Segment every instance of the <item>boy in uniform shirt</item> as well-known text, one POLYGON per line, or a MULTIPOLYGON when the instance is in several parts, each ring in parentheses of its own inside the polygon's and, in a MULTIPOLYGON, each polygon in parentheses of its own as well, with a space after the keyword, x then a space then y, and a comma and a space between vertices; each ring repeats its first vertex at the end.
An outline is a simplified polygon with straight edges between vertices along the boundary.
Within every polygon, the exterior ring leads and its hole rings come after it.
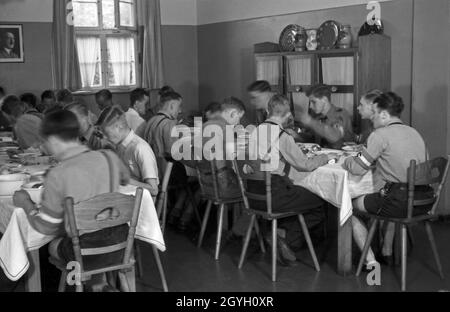
POLYGON ((174 224, 178 222, 178 228, 183 231, 186 229, 193 212, 193 207, 188 208, 185 212, 182 212, 187 197, 187 193, 185 189, 188 185, 188 179, 184 165, 178 162, 174 162, 172 156, 172 145, 180 138, 176 137, 172 137, 172 132, 179 123, 178 119, 182 113, 183 98, 177 93, 168 89, 161 93, 160 104, 160 109, 158 113, 150 119, 146 126, 144 134, 144 139, 149 143, 153 150, 157 159, 160 181, 164 177, 167 166, 169 162, 173 162, 174 164, 169 184, 172 188, 176 188, 177 199, 171 215, 168 220, 169 224, 174 224))
MULTIPOLYGON (((57 237, 49 246, 50 256, 65 262, 74 261, 75 257, 73 253, 72 239, 68 237, 64 222, 66 213, 63 201, 68 197, 72 197, 76 203, 88 200, 100 195, 118 191, 120 185, 128 185, 129 177, 128 170, 114 153, 110 151, 101 152, 97 151, 91 151, 80 143, 78 139, 79 133, 79 125, 76 117, 72 112, 60 110, 45 117, 42 127, 42 135, 45 140, 45 147, 60 163, 49 171, 45 178, 44 189, 41 206, 37 207, 26 191, 19 191, 14 194, 13 201, 15 206, 23 208, 27 213, 30 224, 40 233, 57 237)), ((110 246, 125 241, 128 234, 128 225, 125 225, 92 232, 80 233, 80 244, 85 248, 96 248, 110 246)), ((113 265, 123 257, 121 252, 99 256, 84 257, 85 264, 88 269, 97 267, 101 265, 113 265)))
MULTIPOLYGON (((304 216, 309 228, 321 223, 324 217, 323 208, 324 201, 314 194, 302 187, 294 185, 288 177, 291 166, 299 171, 311 172, 320 167, 327 164, 330 160, 338 158, 336 154, 332 154, 315 156, 314 158, 308 158, 295 142, 293 137, 284 131, 284 127, 292 117, 289 101, 283 95, 274 95, 268 104, 269 118, 254 131, 250 137, 251 142, 257 140, 260 144, 249 144, 255 148, 249 150, 250 159, 258 159, 263 160, 277 152, 280 155, 278 163, 272 164, 269 168, 272 174, 272 202, 274 212, 304 212, 304 216), (261 147, 261 139, 267 139, 267 147, 268 151, 257 150, 261 147), (276 142, 271 142, 272 138, 272 131, 276 131, 277 137, 276 142)), ((279 230, 279 243, 282 260, 289 263, 296 260, 295 255, 289 248, 284 240, 289 233, 279 230)), ((254 192, 264 194, 265 188, 261 183, 248 183, 249 192, 254 192)), ((259 202, 254 202, 252 206, 265 211, 267 208, 259 202)), ((283 220, 282 223, 290 223, 289 220, 283 220)), ((286 231, 294 231, 297 230, 293 228, 286 231)))
POLYGON ((131 184, 148 189, 154 198, 159 194, 159 181, 158 170, 155 156, 151 148, 148 143, 134 133, 128 125, 124 112, 118 106, 114 106, 105 109, 99 117, 98 125, 101 127, 102 131, 111 142, 116 145, 116 151, 121 159, 130 170, 132 179, 131 184))
POLYGON ((328 147, 335 149, 341 149, 344 142, 353 142, 355 138, 353 131, 351 116, 343 109, 337 107, 331 103, 331 91, 329 87, 330 86, 320 85, 312 88, 308 93, 312 111, 318 116, 314 118, 306 110, 299 116, 301 123, 315 134, 321 146, 328 147))
MULTIPOLYGON (((354 175, 364 175, 375 166, 374 177, 375 189, 379 192, 357 198, 353 203, 354 208, 366 212, 382 216, 398 218, 405 218, 407 214, 407 173, 411 160, 416 160, 418 164, 427 161, 427 153, 425 144, 421 136, 415 129, 403 124, 400 118, 404 108, 403 100, 394 93, 390 92, 381 95, 374 100, 374 113, 372 119, 375 130, 369 137, 367 147, 356 157, 345 159, 344 168, 354 175)), ((394 224, 389 224, 384 239, 381 260, 392 264, 392 246, 395 230, 394 224)), ((358 246, 362 249, 367 238, 367 229, 357 217, 353 217, 353 233, 358 246)), ((428 186, 416 187, 415 199, 428 198, 434 196, 433 190, 428 186)), ((376 261, 373 253, 370 249, 366 260, 369 265, 376 261)), ((427 208, 418 212, 425 213, 427 208)))

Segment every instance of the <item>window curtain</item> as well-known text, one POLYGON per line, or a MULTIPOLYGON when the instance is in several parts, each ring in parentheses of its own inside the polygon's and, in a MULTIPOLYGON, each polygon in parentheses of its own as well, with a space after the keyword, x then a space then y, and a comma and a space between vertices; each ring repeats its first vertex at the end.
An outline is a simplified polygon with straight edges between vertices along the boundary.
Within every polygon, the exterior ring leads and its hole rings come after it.
POLYGON ((53 85, 53 89, 68 89, 73 91, 81 89, 81 82, 79 65, 75 43, 75 30, 73 24, 68 23, 69 17, 72 13, 71 0, 53 0, 53 11, 52 52, 52 63, 53 85))
POLYGON ((157 89, 162 88, 164 83, 163 68, 162 43, 161 36, 161 25, 160 0, 136 0, 138 16, 138 20, 140 43, 142 66, 142 88, 157 89))
POLYGON ((77 50, 79 58, 80 67, 82 84, 83 87, 89 87, 94 85, 95 76, 98 63, 100 59, 101 47, 100 39, 97 37, 81 37, 77 39, 77 50))
POLYGON ((134 40, 131 38, 116 37, 108 38, 108 48, 110 55, 110 60, 114 77, 114 85, 130 85, 134 84, 134 80, 131 74, 133 72, 134 60, 134 40))

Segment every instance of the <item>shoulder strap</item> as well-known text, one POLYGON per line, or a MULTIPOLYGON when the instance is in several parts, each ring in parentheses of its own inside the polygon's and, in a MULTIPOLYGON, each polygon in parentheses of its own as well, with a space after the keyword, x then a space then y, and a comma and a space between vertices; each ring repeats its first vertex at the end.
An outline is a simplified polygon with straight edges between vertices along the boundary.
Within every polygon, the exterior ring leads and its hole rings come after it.
POLYGON ((109 154, 108 156, 108 152, 104 151, 99 151, 103 154, 107 161, 109 171, 110 183, 110 191, 112 194, 115 190, 114 185, 114 176, 112 159, 111 159, 109 154))

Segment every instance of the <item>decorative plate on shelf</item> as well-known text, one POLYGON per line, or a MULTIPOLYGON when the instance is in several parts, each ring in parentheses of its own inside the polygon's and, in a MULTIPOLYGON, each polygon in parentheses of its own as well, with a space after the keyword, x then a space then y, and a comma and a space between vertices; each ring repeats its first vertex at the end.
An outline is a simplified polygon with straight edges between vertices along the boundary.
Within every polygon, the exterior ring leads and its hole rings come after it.
POLYGON ((295 50, 296 38, 297 34, 303 32, 304 28, 298 25, 292 24, 286 27, 282 32, 280 36, 280 50, 283 52, 291 52, 295 50))
POLYGON ((325 22, 319 27, 318 31, 318 35, 317 35, 320 48, 325 50, 329 49, 333 49, 336 45, 339 39, 340 29, 340 25, 339 23, 335 21, 330 20, 325 22))

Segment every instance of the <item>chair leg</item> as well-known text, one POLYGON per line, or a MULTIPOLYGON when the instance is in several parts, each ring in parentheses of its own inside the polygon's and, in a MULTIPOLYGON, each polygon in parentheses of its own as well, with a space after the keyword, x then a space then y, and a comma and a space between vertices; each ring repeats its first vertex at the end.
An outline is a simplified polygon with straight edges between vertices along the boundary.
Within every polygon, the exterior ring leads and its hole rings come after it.
POLYGON ((144 271, 143 267, 142 258, 141 254, 142 254, 140 246, 136 243, 134 244, 135 248, 135 257, 137 272, 138 277, 141 279, 142 279, 144 275, 144 271))
POLYGON ((272 281, 275 282, 277 281, 277 232, 278 224, 277 226, 277 221, 276 219, 272 221, 272 281))
POLYGON ((401 289, 402 291, 406 291, 406 280, 407 260, 407 238, 408 240, 407 233, 407 229, 406 225, 402 225, 401 228, 401 242, 402 240, 401 249, 401 270, 402 274, 401 281, 401 289))
POLYGON ((266 250, 263 237, 259 227, 258 221, 259 220, 255 219, 255 225, 254 223, 255 230, 259 243, 261 251, 264 255, 266 252, 266 250))
POLYGON ((317 272, 320 272, 320 266, 318 262, 317 258, 312 241, 303 215, 302 214, 298 215, 298 216, 301 227, 307 243, 310 253, 314 263, 315 268, 317 272))
POLYGON ((356 276, 360 276, 366 258, 373 239, 378 225, 379 220, 374 220, 370 228, 366 242, 362 251, 362 253, 358 266, 356 274, 356 276))
POLYGON ((106 280, 109 285, 115 288, 117 288, 117 282, 118 278, 117 271, 113 272, 107 272, 106 275, 106 280))
POLYGON ((122 291, 125 292, 130 292, 130 289, 127 278, 124 272, 119 272, 119 278, 121 286, 122 291))
POLYGON ((416 244, 416 242, 413 231, 412 230, 412 226, 408 226, 408 234, 409 242, 411 247, 410 249, 414 247, 416 244))
POLYGON ((251 237, 252 231, 255 223, 256 217, 256 215, 252 215, 250 223, 246 234, 242 251, 238 267, 240 269, 242 269, 245 259, 247 251, 251 237))
POLYGON ((65 292, 66 288, 66 282, 68 273, 65 270, 61 272, 60 282, 59 283, 58 292, 65 292))
POLYGON ((189 185, 187 185, 186 188, 189 200, 189 201, 193 207, 193 210, 197 221, 200 226, 202 224, 200 215, 198 209, 198 204, 195 199, 195 197, 189 185))
POLYGON ((208 201, 207 206, 203 220, 197 247, 200 248, 203 242, 204 236, 209 218, 212 206, 212 202, 210 201, 208 201))
POLYGON ((155 261, 157 265, 160 276, 162 283, 164 292, 168 292, 167 280, 166 279, 165 274, 160 257, 159 253, 156 247, 154 246, 152 246, 153 253, 155 258, 155 261))
POLYGON ((165 233, 166 225, 167 221, 168 207, 168 193, 166 193, 164 194, 163 205, 162 226, 162 230, 163 236, 165 233))
POLYGON ((444 276, 442 266, 440 260, 440 259, 435 241, 430 222, 426 222, 425 225, 426 230, 430 243, 435 260, 438 270, 441 279, 444 279, 444 276))
POLYGON ((219 210, 219 217, 217 233, 216 245, 215 256, 215 260, 218 261, 219 259, 221 244, 222 235, 224 218, 225 206, 225 204, 221 204, 219 210))
POLYGON ((76 292, 78 293, 82 293, 84 290, 83 283, 80 283, 80 285, 76 285, 76 292))
POLYGON ((128 283, 129 291, 135 293, 136 291, 136 271, 134 266, 133 268, 125 273, 124 273, 126 277, 128 283))

